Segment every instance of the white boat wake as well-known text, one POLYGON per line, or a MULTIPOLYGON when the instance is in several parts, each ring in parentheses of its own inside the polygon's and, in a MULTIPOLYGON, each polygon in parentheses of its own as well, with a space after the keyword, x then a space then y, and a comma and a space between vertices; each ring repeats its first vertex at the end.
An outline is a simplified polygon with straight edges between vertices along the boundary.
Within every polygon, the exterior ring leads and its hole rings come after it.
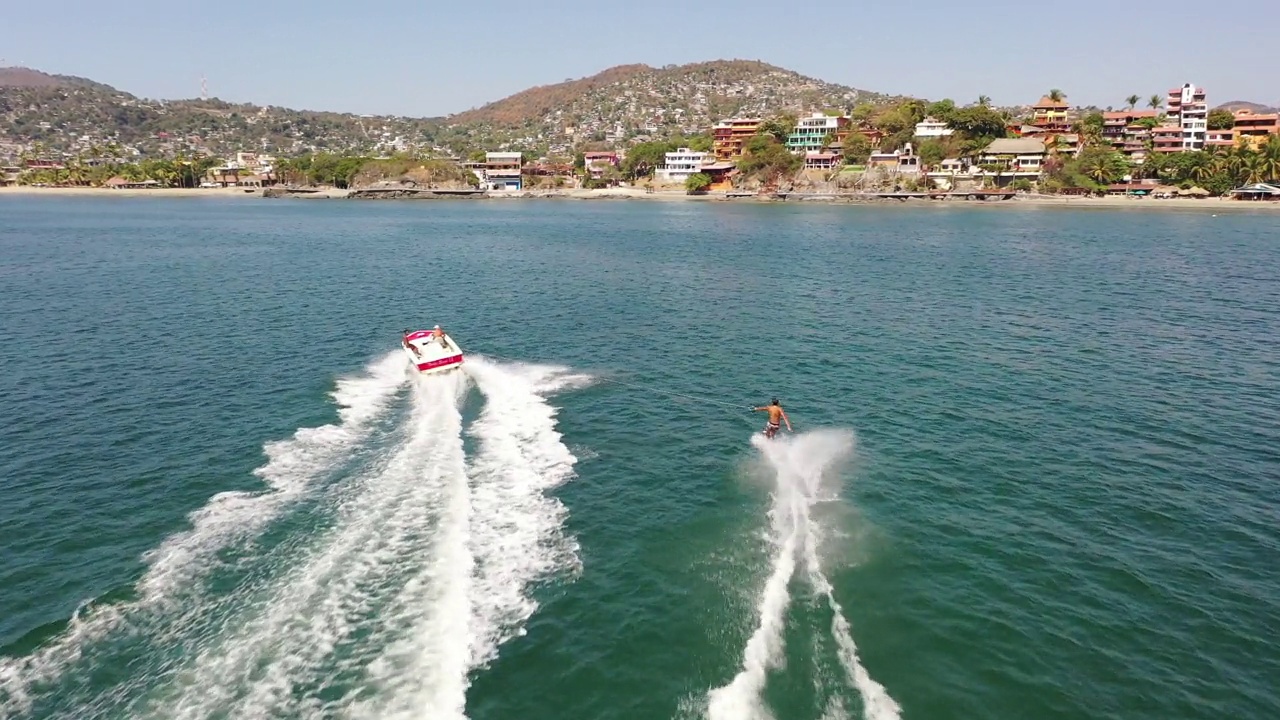
POLYGON ((172 535, 144 557, 149 567, 135 587, 136 597, 124 603, 95 606, 82 605, 60 635, 27 656, 0 658, 0 717, 18 716, 30 712, 38 688, 55 682, 91 656, 99 644, 118 633, 180 635, 186 624, 199 616, 203 591, 202 578, 219 565, 217 554, 229 546, 251 540, 305 493, 312 484, 341 465, 366 438, 408 376, 401 353, 393 351, 368 366, 362 374, 340 380, 332 396, 339 409, 339 423, 298 430, 291 439, 266 444, 267 463, 256 471, 267 487, 259 492, 233 491, 214 495, 204 507, 190 515, 191 529, 172 535))
POLYGON ((292 440, 267 446, 270 462, 259 472, 273 489, 266 494, 218 496, 193 517, 193 529, 167 539, 151 555, 151 569, 139 584, 137 600, 96 610, 31 655, 0 661, 0 717, 31 713, 80 718, 125 714, 143 718, 269 717, 422 718, 462 720, 472 672, 494 659, 501 644, 517 636, 538 606, 530 594, 538 582, 578 571, 577 545, 562 532, 566 509, 546 492, 572 478, 575 459, 557 433, 549 394, 587 381, 560 368, 502 364, 469 358, 463 372, 410 378, 410 405, 380 446, 360 447, 406 381, 406 362, 399 352, 372 365, 366 376, 339 384, 342 424, 298 432, 292 440), (65 693, 75 674, 90 668, 97 644, 136 638, 143 647, 167 646, 181 650, 162 662, 148 664, 113 687, 65 693), (249 558, 235 587, 215 592, 200 581, 202 565, 230 546, 249 558), (298 535, 254 553, 259 539, 294 520, 275 522, 291 501, 304 497, 315 506, 298 535), (466 429, 461 409, 473 383, 484 398, 479 417, 466 429), (474 458, 463 453, 466 435, 476 442, 474 458), (316 484, 314 479, 337 473, 338 481, 316 484))
MULTIPOLYGON (((815 503, 832 495, 831 470, 853 451, 854 439, 851 432, 828 430, 766 440, 755 434, 751 442, 761 451, 776 477, 769 517, 773 549, 771 569, 760 598, 757 627, 744 648, 742 668, 727 685, 712 690, 707 697, 708 720, 773 720, 773 716, 762 697, 769 671, 781 667, 785 654, 784 632, 788 609, 792 601, 789 588, 800 562, 814 593, 824 599, 833 615, 830 631, 836 643, 839 660, 848 680, 861 696, 864 717, 870 720, 898 720, 901 709, 880 684, 872 679, 858 660, 851 629, 834 594, 832 586, 821 569, 818 552, 818 529, 810 514, 815 503)), ((827 715, 843 717, 843 707, 836 698, 827 715)))

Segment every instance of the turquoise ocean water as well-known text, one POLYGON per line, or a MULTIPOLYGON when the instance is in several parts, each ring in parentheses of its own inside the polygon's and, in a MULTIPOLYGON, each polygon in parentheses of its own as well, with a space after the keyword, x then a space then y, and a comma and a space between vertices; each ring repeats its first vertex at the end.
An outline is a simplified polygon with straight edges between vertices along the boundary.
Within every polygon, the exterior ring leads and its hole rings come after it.
POLYGON ((1280 215, 988 208, 849 208, 670 203, 413 203, 0 198, 0 718, 812 719, 1154 720, 1280 718, 1280 215), (440 322, 472 355, 463 374, 410 378, 397 332, 440 322), (745 407, 780 396, 798 432, 769 444, 752 438, 763 422, 745 407))

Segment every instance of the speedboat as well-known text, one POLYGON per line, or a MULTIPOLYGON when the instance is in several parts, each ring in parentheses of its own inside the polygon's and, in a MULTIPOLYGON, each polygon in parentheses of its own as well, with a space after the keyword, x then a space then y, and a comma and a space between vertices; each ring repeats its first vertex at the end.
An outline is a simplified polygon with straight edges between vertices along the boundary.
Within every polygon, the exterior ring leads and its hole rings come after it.
POLYGON ((463 361, 462 351, 449 335, 442 332, 437 324, 433 330, 405 331, 403 342, 404 351, 419 373, 426 374, 442 373, 459 367, 463 361))

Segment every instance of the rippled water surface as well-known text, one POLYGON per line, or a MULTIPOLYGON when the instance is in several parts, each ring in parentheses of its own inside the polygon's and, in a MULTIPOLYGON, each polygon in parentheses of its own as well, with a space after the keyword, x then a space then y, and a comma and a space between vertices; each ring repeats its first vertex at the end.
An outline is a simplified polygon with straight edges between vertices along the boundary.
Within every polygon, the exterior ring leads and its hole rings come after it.
POLYGON ((371 203, 312 201, 0 198, 0 718, 684 718, 1137 719, 1280 718, 1280 214, 1151 212, 966 207, 864 208, 672 203, 371 203), (473 355, 463 374, 411 378, 396 344, 400 329, 441 323, 473 355), (763 419, 746 408, 780 396, 798 432, 770 444, 751 437, 763 419))

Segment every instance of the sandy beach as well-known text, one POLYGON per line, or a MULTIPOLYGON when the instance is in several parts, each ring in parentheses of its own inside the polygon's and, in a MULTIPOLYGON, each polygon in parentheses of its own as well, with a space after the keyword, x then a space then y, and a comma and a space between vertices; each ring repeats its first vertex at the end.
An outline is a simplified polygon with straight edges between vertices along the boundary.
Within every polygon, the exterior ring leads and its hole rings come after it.
MULTIPOLYGON (((1163 199, 1117 196, 1094 197, 1060 196, 1025 194, 1006 200, 970 201, 958 198, 939 200, 915 199, 902 200, 878 198, 871 195, 813 193, 806 197, 796 197, 786 200, 770 197, 744 196, 728 197, 721 192, 690 196, 681 190, 656 190, 651 192, 641 188, 617 187, 597 190, 568 189, 489 193, 487 199, 512 200, 545 199, 677 201, 782 202, 822 204, 868 204, 930 206, 979 205, 986 207, 1052 207, 1171 210, 1236 211, 1280 211, 1280 202, 1239 201, 1227 198, 1179 198, 1163 199)), ((0 186, 0 196, 87 197, 161 197, 263 198, 263 190, 255 188, 202 188, 111 189, 107 188, 0 186)), ((349 191, 333 188, 323 188, 314 193, 295 196, 303 198, 346 198, 349 191)))

